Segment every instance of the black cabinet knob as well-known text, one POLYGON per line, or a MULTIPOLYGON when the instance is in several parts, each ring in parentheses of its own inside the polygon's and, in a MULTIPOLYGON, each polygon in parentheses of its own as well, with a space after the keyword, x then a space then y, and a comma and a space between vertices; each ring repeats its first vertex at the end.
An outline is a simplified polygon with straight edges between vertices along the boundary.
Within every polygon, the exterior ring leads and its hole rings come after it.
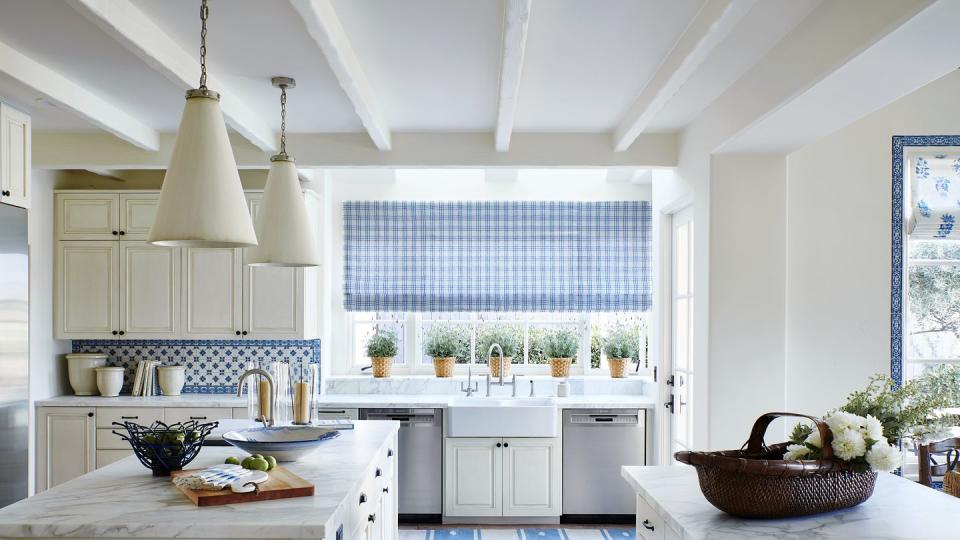
POLYGON ((367 502, 367 495, 366 497, 365 493, 361 493, 359 499, 359 504, 363 504, 367 502))
POLYGON ((119 234, 119 231, 115 230, 113 230, 112 233, 112 235, 116 235, 115 236, 119 234))
POLYGON ((1 196, 10 196, 10 194, 11 194, 9 190, 3 190, 1 194, 3 195, 1 196))
POLYGON ((394 453, 392 449, 388 449, 387 453, 387 457, 391 457, 395 454, 394 453))
POLYGON ((384 487, 383 489, 383 493, 389 493, 389 487, 384 487))
POLYGON ((509 446, 508 443, 504 442, 506 443, 503 443, 503 447, 505 448, 509 446))
POLYGON ((125 331, 119 331, 119 335, 125 335, 125 331))
POLYGON ((119 231, 119 235, 125 235, 125 231, 121 231, 123 230, 119 231))
POLYGON ((247 335, 248 333, 249 332, 245 330, 240 333, 243 335, 247 335))
POLYGON ((503 445, 500 443, 496 443, 496 447, 499 448, 503 445))
POLYGON ((239 335, 237 336, 241 335, 241 333, 238 329, 238 331, 236 331, 236 335, 239 335))
POLYGON ((382 476, 382 470, 379 468, 378 467, 375 471, 375 477, 379 477, 382 476))
POLYGON ((112 331, 112 335, 118 335, 118 331, 112 331))
POLYGON ((376 515, 374 514, 370 514, 368 517, 368 521, 372 523, 376 521, 376 515))
POLYGON ((94 412, 89 412, 88 411, 87 416, 92 418, 93 416, 94 418, 94 412))

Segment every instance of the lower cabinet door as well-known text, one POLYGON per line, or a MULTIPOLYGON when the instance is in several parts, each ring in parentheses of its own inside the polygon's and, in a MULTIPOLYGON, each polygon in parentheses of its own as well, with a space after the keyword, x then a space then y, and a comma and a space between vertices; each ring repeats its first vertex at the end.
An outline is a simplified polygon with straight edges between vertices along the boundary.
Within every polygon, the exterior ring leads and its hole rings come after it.
POLYGON ((503 439, 503 516, 560 516, 561 486, 560 454, 561 450, 559 439, 515 438, 503 439))
POLYGON ((503 508, 502 444, 500 439, 486 438, 447 438, 445 442, 444 507, 444 514, 450 516, 501 516, 503 508))
POLYGON ((96 426, 94 409, 78 407, 43 407, 38 410, 37 481, 36 488, 37 492, 45 490, 94 470, 96 465, 96 426))

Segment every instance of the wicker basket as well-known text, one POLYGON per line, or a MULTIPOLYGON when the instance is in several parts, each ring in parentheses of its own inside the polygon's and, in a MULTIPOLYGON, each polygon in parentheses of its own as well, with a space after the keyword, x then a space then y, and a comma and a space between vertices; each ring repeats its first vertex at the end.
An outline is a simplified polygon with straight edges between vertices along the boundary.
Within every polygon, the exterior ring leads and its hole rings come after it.
POLYGON ((550 358, 551 376, 555 378, 565 378, 569 376, 572 358, 550 358))
MULTIPOLYGON (((491 357, 489 368, 491 377, 496 378, 500 377, 501 371, 501 362, 499 357, 495 358, 491 357)), ((514 357, 506 357, 502 358, 503 374, 504 377, 508 377, 510 372, 510 368, 513 358, 514 357)))
POLYGON ((610 371, 610 376, 613 378, 625 378, 628 364, 631 360, 628 358, 608 358, 607 361, 610 371))
POLYGON ((433 361, 436 377, 441 378, 445 378, 452 377, 454 373, 455 357, 442 357, 440 358, 433 358, 433 361))
POLYGON ((675 459, 696 467, 701 490, 708 501, 720 510, 733 515, 746 518, 784 518, 822 513, 855 506, 867 500, 873 493, 877 472, 854 472, 846 462, 834 459, 830 444, 832 436, 826 424, 818 418, 801 414, 772 412, 765 414, 756 421, 744 449, 714 452, 676 452, 675 459), (815 423, 823 442, 823 460, 783 460, 787 442, 766 447, 763 437, 767 427, 774 419, 783 416, 805 417, 815 423))
POLYGON ((371 357, 372 369, 373 376, 376 378, 388 378, 391 376, 393 361, 393 357, 371 357))

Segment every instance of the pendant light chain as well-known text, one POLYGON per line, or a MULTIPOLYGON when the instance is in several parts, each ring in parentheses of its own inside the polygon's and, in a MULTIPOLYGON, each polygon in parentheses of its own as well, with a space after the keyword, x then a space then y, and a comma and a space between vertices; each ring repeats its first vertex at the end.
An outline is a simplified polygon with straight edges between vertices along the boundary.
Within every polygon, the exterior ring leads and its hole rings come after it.
POLYGON ((287 86, 282 84, 281 89, 281 131, 280 150, 280 154, 286 156, 286 149, 285 145, 286 141, 286 105, 287 101, 286 90, 287 86))
POLYGON ((206 81, 207 77, 206 66, 206 51, 207 21, 209 14, 208 0, 202 0, 200 12, 201 22, 200 64, 201 66, 201 72, 199 89, 207 90, 206 81))

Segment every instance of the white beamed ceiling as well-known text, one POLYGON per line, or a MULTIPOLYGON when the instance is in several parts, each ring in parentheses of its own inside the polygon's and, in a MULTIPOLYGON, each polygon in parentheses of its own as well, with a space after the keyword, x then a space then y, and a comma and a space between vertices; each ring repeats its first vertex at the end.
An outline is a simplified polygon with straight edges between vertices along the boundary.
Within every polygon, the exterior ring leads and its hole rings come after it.
MULTIPOLYGON (((681 134, 718 102, 731 100, 739 81, 766 67, 765 60, 835 0, 531 0, 508 5, 508 0, 210 0, 208 70, 237 103, 226 115, 238 135, 265 152, 274 143, 263 138, 278 129, 278 93, 270 84, 271 76, 294 76, 299 84, 289 95, 288 131, 302 136, 333 137, 352 155, 351 162, 404 163, 420 160, 409 148, 426 148, 436 134, 451 134, 459 162, 501 161, 505 165, 550 162, 550 153, 539 151, 555 135, 605 136, 611 152, 628 150, 622 161, 653 155, 630 146, 665 147, 659 134, 681 134), (537 147, 535 157, 517 153, 537 147), (336 21, 310 19, 325 14, 336 21)), ((107 134, 150 151, 149 134, 174 134, 183 106, 184 73, 200 69, 190 63, 198 59, 199 0, 128 0, 120 10, 116 0, 0 0, 0 44, 14 49, 44 73, 55 72, 75 90, 57 98, 30 85, 44 77, 24 77, 22 70, 6 69, 0 54, 0 98, 28 111, 42 140, 62 140, 65 133, 85 137, 107 134), (116 24, 146 19, 156 31, 146 52, 116 24), (177 47, 179 78, 156 62, 158 47, 177 47), (78 96, 96 95, 100 107, 77 111, 78 96)), ((760 150, 775 119, 803 122, 801 107, 821 107, 826 81, 813 80, 792 99, 793 107, 736 136, 736 151, 760 150)), ((931 0, 871 0, 891 7, 890 33, 908 25, 918 5, 938 3, 931 0), (904 17, 893 16, 902 4, 904 17)), ((876 42, 864 42, 861 53, 878 66, 876 42)), ((941 75, 940 63, 926 62, 932 67, 922 74, 931 81, 941 75)), ((859 66, 852 60, 835 68, 837 81, 845 70, 859 66)), ((601 163, 620 163, 612 154, 596 158, 601 163)), ((110 156, 98 156, 90 161, 103 165, 110 156)), ((844 0, 871 8, 867 0, 844 0)), ((929 81, 912 81, 911 88, 929 81)))

